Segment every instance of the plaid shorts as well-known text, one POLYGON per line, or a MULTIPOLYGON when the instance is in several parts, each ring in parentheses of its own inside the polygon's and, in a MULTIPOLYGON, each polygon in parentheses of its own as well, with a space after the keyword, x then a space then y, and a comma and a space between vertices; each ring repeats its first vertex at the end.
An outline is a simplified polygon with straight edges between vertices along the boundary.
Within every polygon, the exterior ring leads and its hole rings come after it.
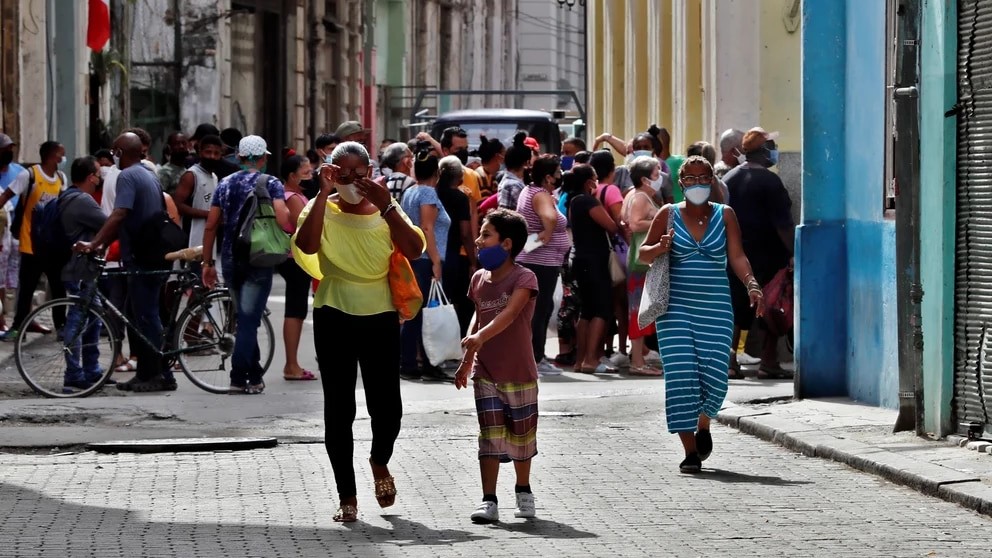
POLYGON ((480 427, 479 444, 479 457, 497 457, 502 462, 530 460, 537 453, 536 435, 538 418, 538 382, 516 383, 494 383, 485 379, 475 378, 474 383, 475 400, 480 427))

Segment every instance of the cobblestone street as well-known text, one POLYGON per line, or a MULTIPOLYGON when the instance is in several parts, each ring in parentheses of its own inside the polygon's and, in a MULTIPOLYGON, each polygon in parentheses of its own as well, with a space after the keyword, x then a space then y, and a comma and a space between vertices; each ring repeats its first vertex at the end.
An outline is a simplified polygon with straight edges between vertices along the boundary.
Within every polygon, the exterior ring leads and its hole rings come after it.
POLYGON ((360 466, 368 450, 368 420, 356 422, 356 467, 358 472, 360 521, 347 527, 330 521, 336 507, 331 471, 322 444, 291 444, 264 451, 113 456, 90 453, 55 455, 0 454, 0 534, 7 556, 541 556, 988 556, 989 518, 826 460, 805 457, 723 426, 714 425, 716 449, 700 476, 677 474, 680 451, 676 437, 667 435, 656 397, 619 395, 543 405, 550 414, 541 418, 533 479, 539 519, 513 519, 512 468, 504 466, 499 492, 502 523, 492 526, 473 525, 467 518, 481 496, 475 452, 476 419, 470 411, 438 412, 408 415, 391 467, 399 492, 396 506, 383 513, 374 502, 370 470, 360 466))

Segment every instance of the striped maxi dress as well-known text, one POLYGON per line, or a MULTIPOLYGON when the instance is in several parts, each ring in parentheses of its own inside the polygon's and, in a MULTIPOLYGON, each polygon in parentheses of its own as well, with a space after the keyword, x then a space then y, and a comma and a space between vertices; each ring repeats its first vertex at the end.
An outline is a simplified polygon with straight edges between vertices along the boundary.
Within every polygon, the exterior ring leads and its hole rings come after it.
POLYGON ((657 335, 665 372, 666 414, 668 429, 670 433, 695 432, 700 413, 714 418, 722 406, 728 389, 728 363, 733 331, 733 318, 727 270, 727 240, 723 217, 724 205, 712 204, 712 214, 702 241, 697 242, 685 225, 677 206, 673 206, 675 236, 670 254, 671 293, 668 311, 656 321, 657 335))

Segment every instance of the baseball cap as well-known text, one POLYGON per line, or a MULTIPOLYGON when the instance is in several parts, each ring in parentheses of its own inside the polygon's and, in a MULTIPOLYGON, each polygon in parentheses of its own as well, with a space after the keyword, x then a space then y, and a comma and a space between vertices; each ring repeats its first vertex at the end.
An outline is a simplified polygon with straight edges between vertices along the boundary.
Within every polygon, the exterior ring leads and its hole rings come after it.
POLYGON ((744 153, 749 153, 758 150, 767 142, 775 139, 779 136, 779 132, 766 132, 762 127, 754 127, 747 131, 744 135, 741 148, 744 153))
POLYGON ((238 157, 260 157, 263 155, 268 155, 272 154, 267 149, 267 145, 264 139, 256 135, 249 135, 243 137, 240 141, 238 147, 238 157))
POLYGON ((190 139, 194 141, 197 141, 208 135, 212 135, 219 136, 220 132, 217 127, 211 124, 207 123, 203 123, 198 125, 193 135, 190 139))
POLYGON ((339 126, 335 132, 335 135, 341 138, 344 138, 351 135, 359 133, 363 133, 367 131, 359 121, 346 121, 339 126))
POLYGON ((536 151, 540 151, 540 146, 538 142, 535 138, 531 137, 527 137, 524 141, 524 145, 532 150, 536 151))
POLYGON ((17 145, 7 134, 0 133, 0 149, 12 146, 17 145))

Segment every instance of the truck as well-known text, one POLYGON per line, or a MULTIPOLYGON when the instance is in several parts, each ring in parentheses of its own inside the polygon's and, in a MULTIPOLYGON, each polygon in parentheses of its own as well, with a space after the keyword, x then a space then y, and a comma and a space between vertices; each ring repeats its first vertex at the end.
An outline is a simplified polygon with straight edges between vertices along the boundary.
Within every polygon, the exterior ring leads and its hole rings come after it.
POLYGON ((443 90, 439 91, 427 90, 419 94, 411 115, 411 129, 429 125, 429 133, 438 140, 446 127, 459 126, 468 133, 469 149, 474 150, 480 145, 480 136, 499 139, 509 147, 516 132, 522 130, 539 142, 542 153, 560 153, 562 137, 574 136, 582 137, 585 127, 585 112, 575 92, 565 91, 443 90), (545 111, 510 108, 486 108, 450 111, 436 116, 428 115, 420 108, 426 95, 550 95, 570 97, 578 109, 575 115, 570 116, 563 110, 545 111))

